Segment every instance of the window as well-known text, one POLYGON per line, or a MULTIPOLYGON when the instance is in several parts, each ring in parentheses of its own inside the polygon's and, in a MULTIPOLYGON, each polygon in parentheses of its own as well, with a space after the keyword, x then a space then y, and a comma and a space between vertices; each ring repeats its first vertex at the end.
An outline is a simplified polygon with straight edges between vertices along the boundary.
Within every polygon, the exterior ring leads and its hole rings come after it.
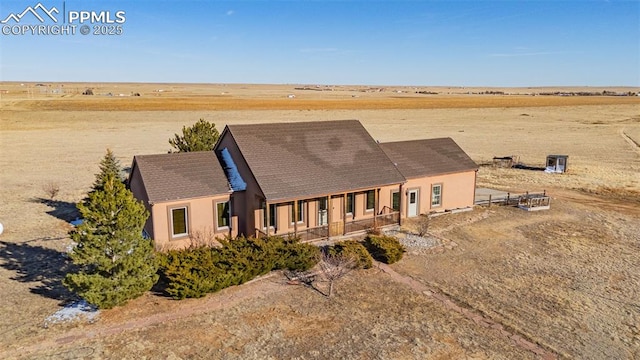
POLYGON ((171 210, 172 216, 171 222, 172 234, 173 237, 177 237, 184 236, 188 235, 188 218, 187 207, 183 207, 179 208, 175 208, 171 210))
POLYGON ((374 210, 375 206, 375 190, 370 190, 366 192, 366 209, 367 211, 371 211, 374 210))
POLYGON ((431 206, 433 207, 437 207, 442 205, 442 184, 434 184, 433 186, 432 184, 431 199, 431 206))
POLYGON ((297 205, 297 212, 296 214, 296 209, 294 205, 296 203, 292 203, 291 208, 291 222, 297 221, 299 223, 304 222, 304 213, 305 201, 303 200, 298 200, 297 205))
POLYGON ((354 195, 353 193, 349 193, 348 195, 347 193, 346 204, 346 213, 349 214, 354 214, 355 210, 354 205, 354 195))
POLYGON ((328 197, 318 198, 318 225, 320 226, 327 225, 328 223, 328 197))
MULTIPOLYGON (((276 218, 277 214, 276 211, 277 209, 276 204, 269 204, 269 226, 275 228, 276 222, 276 218)), ((267 213, 266 209, 265 204, 266 203, 262 202, 263 216, 263 228, 267 228, 267 213)))
POLYGON ((400 193, 397 191, 393 191, 392 194, 392 209, 395 211, 399 211, 400 209, 400 193))
POLYGON ((230 227, 230 201, 220 202, 216 203, 217 226, 218 229, 222 228, 226 228, 230 227))

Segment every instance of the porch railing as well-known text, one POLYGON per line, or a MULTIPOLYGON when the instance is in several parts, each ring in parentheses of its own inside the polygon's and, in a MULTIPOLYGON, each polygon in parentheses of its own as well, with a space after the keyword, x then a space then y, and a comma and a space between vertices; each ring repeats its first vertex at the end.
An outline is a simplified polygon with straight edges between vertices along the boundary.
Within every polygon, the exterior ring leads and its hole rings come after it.
MULTIPOLYGON (((348 221, 345 224, 344 233, 347 234, 367 231, 373 229, 398 224, 400 215, 398 211, 382 214, 370 218, 348 221)), ((284 235, 295 236, 299 237, 303 241, 309 241, 330 238, 330 225, 324 225, 322 226, 298 230, 297 233, 291 232, 284 234, 284 235)), ((266 237, 266 233, 262 230, 256 229, 256 237, 266 237)), ((338 234, 333 234, 331 235, 338 236, 344 235, 342 233, 338 234)), ((283 235, 280 231, 274 235, 283 235)))

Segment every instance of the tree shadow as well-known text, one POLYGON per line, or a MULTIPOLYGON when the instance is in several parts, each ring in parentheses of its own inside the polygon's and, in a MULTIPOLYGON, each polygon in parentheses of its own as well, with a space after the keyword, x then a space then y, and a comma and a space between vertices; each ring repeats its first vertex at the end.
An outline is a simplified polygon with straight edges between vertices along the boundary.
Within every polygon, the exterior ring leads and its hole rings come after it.
POLYGON ((27 242, 23 243, 13 243, 0 241, 0 257, 3 261, 0 262, 0 266, 16 273, 10 279, 25 283, 32 283, 31 292, 52 299, 59 300, 63 303, 75 297, 73 293, 63 286, 62 281, 67 272, 72 271, 73 265, 67 255, 54 249, 47 248, 37 245, 31 245, 27 242))
POLYGON ((64 201, 50 199, 40 198, 38 197, 31 200, 32 202, 44 204, 53 209, 47 211, 47 214, 67 222, 77 219, 80 215, 75 203, 64 201))

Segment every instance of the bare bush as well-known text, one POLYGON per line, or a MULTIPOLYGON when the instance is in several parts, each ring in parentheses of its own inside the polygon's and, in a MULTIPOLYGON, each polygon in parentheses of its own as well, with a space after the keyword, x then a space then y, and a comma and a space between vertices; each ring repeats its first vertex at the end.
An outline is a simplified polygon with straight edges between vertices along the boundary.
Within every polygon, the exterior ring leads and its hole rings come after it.
POLYGON ((48 195, 50 200, 53 200, 58 194, 60 190, 60 188, 58 184, 54 182, 49 182, 44 185, 43 186, 43 191, 48 195))
POLYGON ((322 259, 319 264, 320 270, 320 274, 329 284, 329 288, 328 293, 322 293, 328 297, 332 297, 334 292, 334 282, 343 277, 351 271, 356 268, 356 262, 352 257, 339 254, 332 255, 328 253, 324 253, 322 259))
POLYGON ((208 247, 217 247, 221 246, 220 241, 219 243, 218 238, 212 228, 208 227, 200 230, 196 230, 192 232, 189 236, 190 241, 189 248, 197 248, 205 246, 208 247))
POLYGON ((421 215, 417 221, 416 226, 416 230, 417 234, 421 237, 423 237, 427 235, 430 223, 430 217, 427 215, 421 215))

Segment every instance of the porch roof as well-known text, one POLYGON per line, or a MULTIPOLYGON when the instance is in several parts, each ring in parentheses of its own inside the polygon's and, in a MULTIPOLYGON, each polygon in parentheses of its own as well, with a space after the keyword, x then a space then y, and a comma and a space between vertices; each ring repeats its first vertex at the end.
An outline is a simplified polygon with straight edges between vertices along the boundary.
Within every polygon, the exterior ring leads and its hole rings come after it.
POLYGON ((340 121, 324 121, 239 125, 228 125, 225 130, 231 134, 267 200, 274 201, 308 198, 406 182, 404 178, 359 121, 355 120, 342 120, 340 121))
POLYGON ((452 138, 437 138, 431 139, 391 142, 379 144, 382 149, 397 166, 398 170, 407 178, 441 175, 453 173, 477 170, 478 166, 457 144, 452 138))

